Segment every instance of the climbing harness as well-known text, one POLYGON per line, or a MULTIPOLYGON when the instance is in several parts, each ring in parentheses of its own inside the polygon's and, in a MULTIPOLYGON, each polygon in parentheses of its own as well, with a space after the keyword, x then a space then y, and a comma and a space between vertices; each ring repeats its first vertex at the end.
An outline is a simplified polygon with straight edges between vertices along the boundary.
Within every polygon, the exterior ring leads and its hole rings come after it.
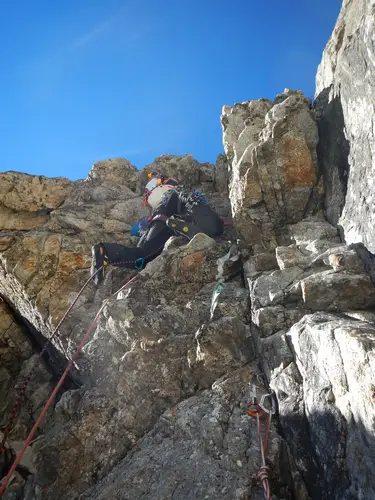
MULTIPOLYGON (((63 374, 56 385, 29 434, 20 451, 6 476, 2 479, 0 486, 0 495, 3 494, 23 456, 27 447, 32 443, 33 438, 43 419, 54 400, 64 381, 85 344, 89 336, 95 327, 103 310, 107 304, 108 300, 104 300, 93 321, 83 337, 73 356, 70 360, 63 374)), ((112 296, 116 295, 132 282, 140 275, 136 275, 115 292, 112 296)), ((77 297, 64 316, 70 311, 74 304, 79 299, 77 297)), ((84 285, 86 286, 90 280, 84 285)), ((83 287, 80 292, 82 294, 83 287)), ((61 325, 62 321, 58 324, 61 325)), ((55 330, 57 332, 57 326, 55 330)), ((50 342, 52 335, 49 340, 50 342)))
POLYGON ((157 214, 154 216, 150 216, 149 218, 151 221, 152 222, 159 220, 160 221, 165 222, 167 221, 169 217, 167 215, 163 214, 157 214))
POLYGON ((151 225, 154 221, 159 220, 163 222, 165 222, 168 218, 166 215, 162 214, 158 214, 156 215, 144 216, 132 227, 135 227, 138 223, 138 235, 141 236, 147 232, 151 225))
POLYGON ((269 484, 269 468, 266 463, 266 459, 268 442, 272 416, 276 411, 274 399, 274 395, 271 393, 262 395, 259 402, 257 399, 256 386, 253 382, 254 378, 258 375, 254 374, 251 378, 249 383, 250 387, 250 399, 247 406, 247 412, 249 416, 257 418, 257 429, 261 458, 261 465, 258 472, 258 477, 263 486, 265 500, 271 500, 272 496, 269 484), (266 417, 264 439, 262 438, 261 425, 261 417, 266 417), (265 405, 265 401, 267 398, 271 398, 271 409, 268 409, 265 405))
POLYGON ((16 419, 18 411, 24 398, 29 383, 33 376, 38 365, 39 360, 42 358, 45 352, 56 336, 59 329, 76 303, 87 286, 94 277, 103 268, 100 268, 86 281, 71 304, 62 317, 36 358, 35 358, 29 374, 17 391, 15 403, 8 421, 3 433, 3 438, 0 444, 0 452, 4 450, 6 440, 13 427, 14 420, 16 419))

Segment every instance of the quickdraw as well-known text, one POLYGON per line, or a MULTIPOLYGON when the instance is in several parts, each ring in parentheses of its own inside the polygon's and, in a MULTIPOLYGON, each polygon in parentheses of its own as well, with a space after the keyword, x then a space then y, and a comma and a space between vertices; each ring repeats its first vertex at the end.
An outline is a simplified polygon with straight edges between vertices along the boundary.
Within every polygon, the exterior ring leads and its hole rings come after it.
POLYGON ((219 302, 219 298, 221 293, 224 289, 225 285, 224 268, 227 262, 234 262, 240 258, 240 253, 237 247, 237 245, 233 244, 225 255, 217 260, 217 265, 218 273, 216 277, 218 281, 216 286, 213 292, 211 300, 210 313, 210 321, 212 321, 214 314, 216 308, 219 302))
POLYGON ((269 467, 266 463, 267 448, 271 423, 272 415, 276 413, 276 409, 274 399, 274 395, 270 393, 262 395, 259 402, 257 401, 256 386, 252 381, 254 377, 254 374, 250 381, 250 400, 247 406, 247 411, 248 415, 257 419, 257 429, 261 458, 261 465, 258 472, 258 477, 263 486, 265 500, 271 500, 272 496, 269 484, 269 467), (266 426, 264 435, 264 439, 262 439, 261 430, 261 418, 266 416, 266 426), (266 398, 271 398, 271 409, 268 409, 265 405, 266 398))
POLYGON ((38 365, 38 361, 42 358, 46 350, 57 335, 59 329, 87 286, 96 274, 100 272, 102 268, 100 268, 86 281, 69 307, 64 314, 39 353, 32 366, 29 374, 22 384, 18 389, 16 396, 15 403, 8 421, 3 433, 3 438, 0 444, 0 453, 4 450, 6 440, 13 427, 14 422, 23 400, 25 396, 28 385, 33 376, 38 365))

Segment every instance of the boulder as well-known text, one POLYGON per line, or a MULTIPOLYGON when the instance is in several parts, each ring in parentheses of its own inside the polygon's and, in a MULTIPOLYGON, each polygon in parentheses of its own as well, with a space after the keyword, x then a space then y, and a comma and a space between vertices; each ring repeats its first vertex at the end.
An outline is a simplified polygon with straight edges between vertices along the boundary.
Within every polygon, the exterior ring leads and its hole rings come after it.
POLYGON ((224 106, 221 119, 225 152, 231 166, 230 195, 233 215, 237 231, 245 243, 252 246, 255 253, 273 250, 278 244, 287 224, 296 223, 317 207, 317 203, 313 202, 318 182, 316 148, 318 140, 318 133, 314 117, 310 109, 310 101, 300 94, 285 90, 285 99, 280 99, 274 104, 264 99, 237 104, 232 108, 224 106))
POLYGON ((214 165, 207 163, 200 164, 190 153, 184 156, 172 155, 165 154, 156 158, 152 164, 146 166, 141 173, 141 179, 144 184, 147 182, 147 174, 153 171, 157 171, 167 176, 174 178, 179 181, 179 183, 188 187, 197 187, 203 184, 211 190, 213 189, 213 184, 215 177, 215 169, 214 165))
POLYGON ((92 182, 97 182, 101 184, 108 183, 113 187, 118 185, 125 186, 132 191, 135 192, 137 188, 139 176, 139 172, 136 167, 131 164, 126 158, 115 158, 96 162, 92 167, 87 177, 87 181, 92 182))
POLYGON ((372 400, 374 388, 374 362, 375 324, 319 312, 312 315, 308 315, 290 329, 288 334, 289 342, 295 353, 296 364, 291 372, 291 366, 272 377, 271 385, 278 395, 281 414, 281 422, 286 435, 293 436, 294 455, 298 456, 305 472, 307 482, 316 483, 313 473, 315 471, 323 488, 319 498, 325 499, 338 498, 348 499, 355 498, 372 498, 375 494, 375 484, 372 472, 373 462, 375 409, 372 400), (311 452, 308 456, 305 451, 308 445, 311 452), (294 411, 299 407, 298 418, 294 411))

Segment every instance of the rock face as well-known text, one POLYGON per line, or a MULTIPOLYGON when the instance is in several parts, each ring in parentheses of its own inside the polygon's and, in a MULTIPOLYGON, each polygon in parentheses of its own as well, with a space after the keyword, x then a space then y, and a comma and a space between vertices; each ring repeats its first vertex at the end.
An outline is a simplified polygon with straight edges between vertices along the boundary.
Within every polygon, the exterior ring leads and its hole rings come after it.
MULTIPOLYGON (((192 417, 186 409, 186 421, 202 418, 207 413, 209 433, 216 433, 209 421, 210 415, 215 415, 216 407, 226 404, 223 416, 218 413, 218 422, 228 422, 232 411, 228 403, 211 401, 213 394, 209 392, 206 411, 197 401, 197 392, 211 387, 214 382, 226 374, 246 366, 254 359, 254 352, 248 325, 237 314, 239 304, 230 296, 225 297, 226 308, 217 310, 215 320, 209 323, 209 306, 205 311, 205 331, 199 331, 203 319, 202 312, 197 316, 191 302, 204 284, 214 283, 217 272, 217 259, 228 251, 228 244, 217 244, 205 235, 197 235, 188 245, 166 250, 139 275, 134 283, 109 299, 93 339, 86 346, 84 351, 91 388, 65 393, 57 406, 57 413, 54 425, 35 446, 37 469, 36 482, 41 489, 48 487, 48 498, 69 498, 82 492, 101 478, 128 452, 136 447, 140 438, 155 425, 161 415, 185 399, 191 398, 192 417), (56 450, 53 471, 49 465, 51 460, 51 447, 56 450), (63 454, 56 452, 62 449, 68 452, 63 454)), ((249 481, 247 464, 242 468, 236 464, 236 460, 246 460, 245 450, 231 458, 227 456, 224 434, 216 445, 211 444, 212 453, 222 453, 230 463, 234 474, 226 472, 219 486, 224 489, 226 477, 231 477, 239 490, 249 481)), ((246 411, 244 407, 239 413, 233 432, 248 433, 246 411)), ((232 395, 239 404, 246 386, 246 378, 244 374, 239 379, 232 395)), ((193 471, 197 466, 197 460, 202 461, 202 465, 213 460, 202 448, 194 461, 193 471)), ((182 453, 181 460, 194 448, 194 443, 187 442, 186 451, 182 453)), ((201 299, 213 292, 209 289, 200 295, 201 299)), ((149 476, 150 484, 158 478, 149 476)), ((167 478, 172 483, 167 488, 174 484, 174 478, 167 478)), ((234 282, 231 289, 236 292, 234 282)), ((275 446, 276 455, 280 448, 275 446)))
POLYGON ((319 154, 326 188, 325 195, 325 209, 329 220, 333 223, 342 226, 345 238, 349 244, 362 242, 370 252, 375 253, 375 166, 373 158, 375 157, 375 115, 373 111, 373 105, 375 97, 375 52, 373 40, 374 26, 374 3, 369 0, 344 0, 341 12, 332 36, 327 45, 318 72, 316 82, 316 105, 319 118, 320 139, 319 154))
MULTIPOLYGON (((54 378, 40 361, 34 353, 31 342, 25 336, 25 331, 17 321, 12 312, 4 302, 0 300, 0 429, 9 431, 4 450, 0 452, 0 477, 4 476, 14 459, 14 452, 19 450, 40 413, 45 401, 53 387, 54 378), (18 409, 16 419, 7 427, 11 415, 17 401, 17 395, 26 378, 30 378, 24 397, 23 403, 18 409)), ((30 448, 21 460, 21 465, 28 468, 34 474, 35 469, 32 463, 32 449, 30 448)), ((25 482, 25 478, 18 473, 12 487, 13 494, 22 492, 25 482)), ((40 432, 42 432, 52 415, 50 413, 41 426, 40 432)), ((0 444, 4 434, 0 432, 0 444)), ((9 496, 9 500, 13 497, 9 496)))
POLYGON ((262 250, 273 250, 280 242, 287 224, 297 222, 315 209, 318 201, 316 148, 318 140, 317 127, 311 109, 311 101, 304 97, 302 93, 286 90, 273 102, 264 99, 237 104, 233 108, 224 106, 221 118, 224 148, 229 162, 231 174, 230 185, 230 196, 233 215, 239 235, 247 244, 252 245, 258 254, 262 250))
POLYGON ((375 307, 375 290, 360 258, 353 250, 339 242, 334 228, 322 219, 311 218, 289 227, 292 243, 287 247, 277 247, 275 269, 255 270, 250 261, 245 269, 251 295, 252 331, 265 373, 277 395, 282 428, 312 498, 331 499, 374 498, 375 484, 372 473, 375 420, 374 390, 375 336, 375 313, 364 310, 375 307))
MULTIPOLYGON (((102 330, 101 342, 91 342, 76 364, 75 376, 80 383, 93 384, 101 370, 103 378, 110 365, 111 385, 92 394, 83 389, 64 396, 57 408, 55 423, 45 422, 47 429, 41 428, 52 440, 46 446, 43 440, 31 448, 38 451, 34 462, 44 470, 32 488, 35 494, 44 496, 45 492, 40 484, 53 482, 53 444, 71 447, 69 428, 75 425, 84 433, 104 433, 103 418, 107 418, 99 401, 107 406, 109 414, 115 410, 120 436, 113 432, 113 450, 96 462, 95 439, 91 451, 84 452, 82 465, 77 467, 81 474, 77 481, 71 478, 72 455, 68 453, 61 461, 61 469, 67 468, 59 484, 67 488, 67 498, 94 483, 101 470, 109 470, 135 443, 170 404, 196 392, 194 383, 202 389, 228 371, 245 365, 253 357, 248 328, 234 313, 248 308, 237 304, 226 308, 226 338, 215 325, 200 333, 199 352, 194 356, 195 332, 203 323, 183 306, 205 283, 214 285, 217 270, 216 259, 228 250, 225 245, 212 249, 213 240, 198 242, 198 249, 191 246, 186 254, 181 250, 181 258, 166 262, 159 259, 164 268, 156 272, 155 284, 149 279, 145 290, 141 287, 137 290, 138 298, 130 297, 125 308, 135 319, 125 335, 119 315, 119 325, 112 324, 112 316, 107 317, 113 336, 112 342, 102 330), (128 354, 122 390, 128 400, 138 396, 137 389, 144 386, 144 396, 124 420, 123 403, 107 405, 108 398, 118 398, 112 391, 117 383, 119 364, 115 361, 120 352, 128 354), (176 328, 184 332, 169 349, 161 341, 168 323, 171 336, 176 328), (141 423, 136 421, 157 382, 162 393, 155 392, 155 400, 141 423), (175 369, 189 372, 189 363, 195 366, 195 376, 187 375, 185 382, 175 379, 175 369), (82 397, 82 418, 74 413, 75 423, 69 420, 69 412, 82 397), (138 362, 149 372, 148 381, 141 382, 135 369, 138 362), (153 349, 160 353, 164 360, 160 365, 160 381, 156 381, 155 366, 158 362, 153 349), (181 282, 172 287, 166 281, 164 294, 159 285, 172 275, 181 282), (171 303, 180 296, 180 311, 171 303), (236 343, 230 337, 229 331, 235 332, 236 343), (191 322, 186 323, 186 314, 191 316, 191 322), (163 383, 169 378, 170 389, 163 383), (211 372, 203 367, 212 364, 211 372), (176 358, 173 364, 168 353, 176 358), (140 308, 141 302, 144 308, 143 317, 140 308), (121 441, 123 433, 130 435, 121 441), (93 469, 90 459, 97 464, 93 469), (171 373, 167 377, 167 365, 171 373)), ((148 214, 139 195, 145 173, 137 171, 126 159, 115 159, 96 163, 86 179, 74 183, 65 179, 49 179, 10 172, 1 175, 2 201, 0 218, 4 215, 0 235, 0 296, 38 333, 38 340, 47 338, 87 278, 91 258, 90 246, 99 240, 116 241, 135 244, 129 236, 130 225, 141 216, 148 214)), ((23 409, 9 438, 10 453, 19 448, 18 444, 29 430, 50 390, 51 373, 46 372, 13 320, 10 311, 1 311, 3 328, 1 332, 2 380, 2 426, 3 430, 13 406, 17 385, 21 384, 36 360, 38 367, 30 382, 23 409)), ((85 289, 74 309, 58 332, 55 346, 67 359, 73 353, 83 330, 89 326, 103 297, 123 284, 132 275, 128 270, 112 269, 105 284, 98 292, 92 285, 85 289)), ((215 166, 198 164, 191 156, 158 158, 152 168, 178 178, 183 174, 190 185, 217 199, 226 214, 229 206, 229 199, 215 189, 215 166)), ((212 286, 206 294, 202 290, 200 306, 200 319, 208 316, 212 286)), ((169 248, 172 253, 181 246, 178 240, 169 248)), ((223 306, 218 306, 214 315, 219 318, 223 306)), ((113 423, 113 417, 108 417, 109 428, 113 423)), ((230 288, 238 298, 236 286, 230 288)), ((146 270, 151 273, 151 263, 146 270)), ((57 486, 52 491, 61 492, 57 486)))
MULTIPOLYGON (((168 498, 184 499, 189 498, 226 498, 230 499, 263 498, 263 492, 251 481, 259 451, 256 435, 256 421, 248 418, 246 414, 247 399, 242 394, 245 380, 249 377, 249 368, 233 372, 233 374, 216 380, 211 389, 180 403, 171 411, 167 411, 162 415, 152 431, 144 437, 134 451, 125 459, 97 486, 85 494, 80 498, 103 500, 108 498, 143 499, 150 497, 161 500, 168 498)), ((275 466, 275 471, 279 476, 282 466, 282 444, 274 429, 271 434, 272 441, 270 455, 275 466)))
MULTIPOLYGON (((0 292, 24 318, 47 337, 50 330, 59 320, 87 278, 91 259, 91 245, 99 241, 121 242, 128 245, 135 245, 128 233, 134 222, 144 215, 149 214, 140 197, 140 187, 146 177, 145 171, 139 171, 125 159, 113 159, 96 163, 85 180, 73 182, 63 179, 49 179, 10 172, 0 175, 0 182, 2 195, 0 209, 0 292)), ((193 186, 202 188, 201 182, 205 181, 214 195, 214 180, 215 171, 213 165, 201 165, 190 156, 184 157, 167 156, 158 158, 149 170, 157 169, 169 176, 186 179, 194 179, 193 186)), ((75 331, 87 323, 87 314, 95 293, 92 286, 87 288, 73 314, 61 329, 60 343, 57 347, 69 351, 71 343, 74 339, 75 331)), ((215 193, 224 215, 228 215, 229 199, 215 193)))
MULTIPOLYGON (((87 287, 59 332, 46 362, 49 369, 62 359, 66 363, 105 299, 95 330, 75 362, 71 384, 64 387, 30 448, 30 456, 5 494, 5 499, 24 498, 28 500, 175 499, 199 499, 260 500, 265 497, 259 474, 261 455, 259 436, 267 429, 265 415, 258 420, 248 414, 248 402, 254 397, 270 410, 269 391, 274 391, 278 410, 270 424, 263 477, 268 477, 274 500, 369 500, 375 497, 373 473, 375 434, 375 289, 356 246, 343 244, 338 229, 325 220, 321 208, 322 192, 316 157, 317 129, 310 103, 300 92, 287 90, 273 100, 250 101, 224 110, 222 117, 225 151, 215 165, 197 163, 191 156, 162 156, 140 173, 124 158, 95 163, 87 178, 73 183, 64 179, 46 180, 20 174, 2 174, 4 221, 12 218, 0 231, 0 385, 2 430, 14 403, 14 387, 26 376, 41 344, 48 337, 88 276, 91 244, 104 239, 134 244, 129 234, 130 225, 144 213, 140 193, 149 171, 157 170, 203 192, 224 216, 229 208, 228 193, 240 241, 213 240, 199 233, 189 243, 175 236, 168 241, 163 252, 140 273, 111 268, 100 288, 87 287), (32 347, 22 333, 29 324, 28 337, 35 339, 32 347)), ((1 475, 6 474, 13 455, 33 422, 55 379, 41 364, 31 382, 24 409, 0 459, 1 475)))

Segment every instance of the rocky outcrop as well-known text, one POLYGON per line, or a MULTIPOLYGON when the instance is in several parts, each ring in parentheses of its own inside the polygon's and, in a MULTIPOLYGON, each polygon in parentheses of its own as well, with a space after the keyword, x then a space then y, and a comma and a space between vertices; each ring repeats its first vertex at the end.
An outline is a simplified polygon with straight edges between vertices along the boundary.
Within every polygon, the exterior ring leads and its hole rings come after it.
POLYGON ((16 172, 9 172, 5 174, 0 174, 0 232, 30 230, 44 226, 46 218, 51 211, 57 209, 64 201, 67 198, 73 187, 73 182, 65 178, 58 178, 52 179, 42 176, 33 176, 16 172))
POLYGON ((375 307, 375 290, 360 258, 355 251, 340 243, 335 229, 322 219, 311 218, 289 227, 292 244, 287 247, 277 247, 273 271, 268 266, 263 272, 259 265, 255 271, 250 259, 245 269, 251 295, 252 331, 258 352, 262 359, 263 369, 277 395, 282 428, 312 498, 331 499, 373 498, 375 494, 375 483, 371 472, 373 459, 375 408, 373 396, 374 388, 374 370, 375 314, 369 311, 375 307))
POLYGON ((274 249, 282 240, 286 225, 297 222, 314 210, 319 202, 316 149, 318 138, 317 127, 311 109, 311 101, 304 97, 302 93, 286 90, 272 102, 264 99, 237 104, 233 108, 224 106, 221 118, 224 147, 230 166, 231 175, 230 184, 230 196, 236 228, 244 242, 252 246, 256 253, 274 249))
POLYGON ((190 154, 184 156, 168 155, 163 155, 155 159, 155 160, 152 164, 148 165, 143 169, 142 177, 147 183, 147 173, 154 171, 162 171, 166 175, 178 179, 180 183, 189 187, 196 187, 201 186, 205 183, 212 184, 215 174, 213 165, 209 163, 201 164, 190 154))
POLYGON ((320 139, 319 154, 325 182, 325 208, 328 219, 333 223, 341 225, 346 241, 350 243, 362 243, 370 252, 375 253, 375 188, 374 184, 375 166, 373 159, 375 155, 374 144, 375 116, 373 110, 375 95, 375 58, 373 38, 374 26, 374 3, 369 0, 344 0, 336 26, 324 52, 316 80, 316 106, 319 119, 320 139))

